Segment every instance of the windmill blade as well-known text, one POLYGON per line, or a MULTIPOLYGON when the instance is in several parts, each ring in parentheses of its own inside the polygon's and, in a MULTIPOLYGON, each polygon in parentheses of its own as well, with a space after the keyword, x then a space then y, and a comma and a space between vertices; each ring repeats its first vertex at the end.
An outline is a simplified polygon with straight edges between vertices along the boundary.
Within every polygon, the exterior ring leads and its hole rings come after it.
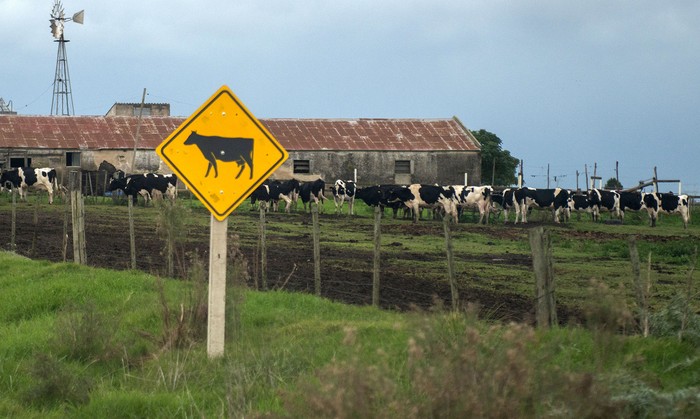
POLYGON ((57 0, 56 0, 51 13, 51 17, 54 19, 64 19, 65 16, 63 7, 61 1, 57 0))
POLYGON ((73 15, 72 20, 77 23, 79 24, 83 24, 84 22, 84 10, 81 10, 73 15))

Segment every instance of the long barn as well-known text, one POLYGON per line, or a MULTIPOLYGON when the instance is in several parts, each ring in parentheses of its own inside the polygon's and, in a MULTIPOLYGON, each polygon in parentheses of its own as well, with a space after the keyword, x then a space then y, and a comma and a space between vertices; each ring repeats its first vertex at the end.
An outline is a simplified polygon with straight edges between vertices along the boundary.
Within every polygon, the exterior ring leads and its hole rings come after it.
MULTIPOLYGON (((463 184, 466 174, 471 185, 481 183, 480 145, 468 129, 455 117, 444 119, 259 119, 289 153, 290 157, 275 173, 273 177, 305 180, 320 177, 326 180, 351 179, 357 170, 358 184, 397 183, 463 184)), ((159 116, 143 117, 139 125, 139 118, 134 116, 46 116, 0 115, 0 166, 4 169, 23 166, 42 167, 55 167, 63 183, 67 182, 67 173, 72 170, 87 172, 98 171, 105 162, 128 173, 149 171, 166 173, 170 170, 161 161, 154 150, 162 141, 184 121, 183 117, 159 116), (136 144, 136 131, 140 138, 136 144)))

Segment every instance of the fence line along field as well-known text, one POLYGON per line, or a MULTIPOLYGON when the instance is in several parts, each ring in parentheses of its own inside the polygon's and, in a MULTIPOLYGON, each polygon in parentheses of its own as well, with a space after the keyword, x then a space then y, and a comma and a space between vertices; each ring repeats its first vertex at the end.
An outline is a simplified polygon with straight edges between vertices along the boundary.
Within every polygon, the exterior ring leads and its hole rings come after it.
MULTIPOLYGON (((627 244, 628 237, 635 234, 643 260, 651 252, 650 274, 653 282, 651 305, 662 304, 676 293, 686 280, 700 236, 700 231, 693 221, 686 231, 678 217, 666 216, 661 227, 651 228, 642 214, 626 219, 624 226, 578 220, 575 214, 570 221, 555 225, 548 210, 531 216, 528 224, 513 226, 495 222, 487 226, 476 224, 480 214, 467 212, 460 223, 452 226, 455 274, 461 304, 476 303, 487 316, 499 319, 533 322, 534 318, 534 281, 528 235, 529 227, 545 225, 552 233, 557 309, 559 323, 580 321, 583 317, 581 308, 592 279, 604 282, 633 299, 632 272, 627 244)), ((429 309, 437 304, 449 306, 451 298, 442 221, 425 219, 416 223, 392 217, 388 210, 381 224, 381 281, 379 303, 382 308, 405 310, 416 308, 429 309)), ((330 299, 355 304, 372 304, 373 226, 372 209, 356 201, 355 216, 336 215, 332 203, 327 201, 320 217, 321 295, 330 299)), ((267 280, 270 288, 314 293, 314 275, 311 215, 300 208, 289 213, 271 212, 266 216, 267 280)), ((36 196, 17 204, 15 252, 29 257, 54 261, 73 260, 71 238, 64 240, 67 207, 60 201, 48 206, 45 197, 36 196)), ((127 205, 103 199, 87 199, 85 207, 85 230, 88 265, 117 269, 130 269, 130 248, 127 205)), ((157 206, 139 207, 134 208, 137 269, 157 275, 166 275, 165 241, 158 229, 159 210, 157 206)), ((190 258, 196 255, 205 262, 209 236, 209 214, 197 201, 179 198, 178 203, 189 210, 181 231, 182 238, 175 251, 175 277, 186 276, 190 258)), ((250 286, 255 286, 260 275, 259 214, 245 202, 229 219, 229 234, 247 260, 250 286)), ((10 248, 12 202, 5 195, 0 200, 0 242, 6 250, 10 248)))

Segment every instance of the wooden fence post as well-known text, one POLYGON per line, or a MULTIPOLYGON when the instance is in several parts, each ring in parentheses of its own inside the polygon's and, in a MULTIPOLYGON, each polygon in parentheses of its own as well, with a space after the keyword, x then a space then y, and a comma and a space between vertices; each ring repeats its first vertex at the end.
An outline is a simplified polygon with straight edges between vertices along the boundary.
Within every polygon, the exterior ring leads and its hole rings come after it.
POLYGON ((130 253, 131 269, 136 270, 136 254, 135 235, 135 231, 133 211, 133 203, 131 198, 127 194, 128 216, 128 221, 130 240, 130 253))
MULTIPOLYGON (((647 337, 649 333, 649 319, 647 298, 650 287, 650 281, 642 281, 640 261, 635 235, 628 238, 628 245, 632 267, 633 278, 635 289, 635 293, 637 301, 638 317, 640 328, 644 337, 647 337)), ((649 255, 649 260, 651 257, 651 252, 649 255)))
POLYGON ((11 231, 10 250, 15 253, 16 250, 16 215, 17 209, 16 192, 17 194, 16 188, 12 187, 11 192, 12 197, 11 218, 11 231))
POLYGON ((268 289, 267 266, 266 232, 266 215, 265 213, 266 211, 262 201, 260 203, 260 218, 259 225, 260 247, 260 270, 262 289, 267 290, 268 289))
POLYGON ((450 217, 445 216, 443 220, 445 240, 446 245, 448 276, 451 290, 452 304, 452 310, 456 311, 458 308, 459 295, 456 283, 454 263, 453 246, 451 232, 450 217))
POLYGON ((374 306, 379 307, 380 303, 380 279, 381 237, 381 217, 382 213, 379 205, 374 207, 374 245, 373 268, 373 280, 372 303, 374 306))
POLYGON ((33 221, 33 229, 32 244, 30 254, 33 259, 36 255, 36 249, 37 243, 38 227, 39 221, 38 223, 39 213, 39 201, 36 201, 34 206, 33 221))
POLYGON ((87 264, 85 236, 85 226, 84 222, 85 216, 80 172, 76 171, 71 171, 69 175, 69 185, 71 200, 72 226, 73 234, 73 242, 74 262, 78 264, 87 264))
POLYGON ((529 240, 532 252, 533 266, 536 282, 536 319, 538 327, 548 327, 558 325, 555 298, 555 290, 552 261, 551 238, 549 231, 540 226, 529 230, 529 240))
POLYGON ((313 237, 313 248, 314 270, 315 292, 317 296, 321 296, 321 285, 320 262, 320 241, 319 214, 319 210, 318 205, 312 205, 311 211, 312 215, 313 237))
POLYGON ((68 222, 69 214, 71 210, 71 205, 70 198, 66 199, 64 194, 63 204, 64 202, 63 217, 63 246, 62 250, 63 262, 67 262, 68 235, 68 222))

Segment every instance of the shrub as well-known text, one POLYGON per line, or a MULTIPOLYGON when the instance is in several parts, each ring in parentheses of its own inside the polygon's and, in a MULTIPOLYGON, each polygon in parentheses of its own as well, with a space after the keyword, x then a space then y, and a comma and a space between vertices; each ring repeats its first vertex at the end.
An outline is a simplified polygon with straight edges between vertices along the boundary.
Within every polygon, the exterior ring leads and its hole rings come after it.
POLYGON ((697 346, 700 346, 700 316, 693 312, 688 312, 688 303, 687 298, 680 294, 676 294, 665 307, 650 316, 650 331, 653 336, 662 337, 679 337, 692 343, 697 346))
POLYGON ((119 323, 116 318, 107 316, 98 310, 94 302, 89 300, 82 306, 78 307, 71 305, 61 312, 56 320, 53 338, 53 343, 59 354, 64 355, 70 359, 86 362, 103 361, 109 360, 119 355, 119 349, 114 337, 119 323))
POLYGON ((61 403, 82 404, 89 402, 89 395, 92 385, 86 377, 71 372, 66 364, 52 355, 40 353, 36 355, 32 363, 29 367, 27 373, 31 378, 31 384, 24 394, 23 400, 30 405, 49 406, 61 403))

